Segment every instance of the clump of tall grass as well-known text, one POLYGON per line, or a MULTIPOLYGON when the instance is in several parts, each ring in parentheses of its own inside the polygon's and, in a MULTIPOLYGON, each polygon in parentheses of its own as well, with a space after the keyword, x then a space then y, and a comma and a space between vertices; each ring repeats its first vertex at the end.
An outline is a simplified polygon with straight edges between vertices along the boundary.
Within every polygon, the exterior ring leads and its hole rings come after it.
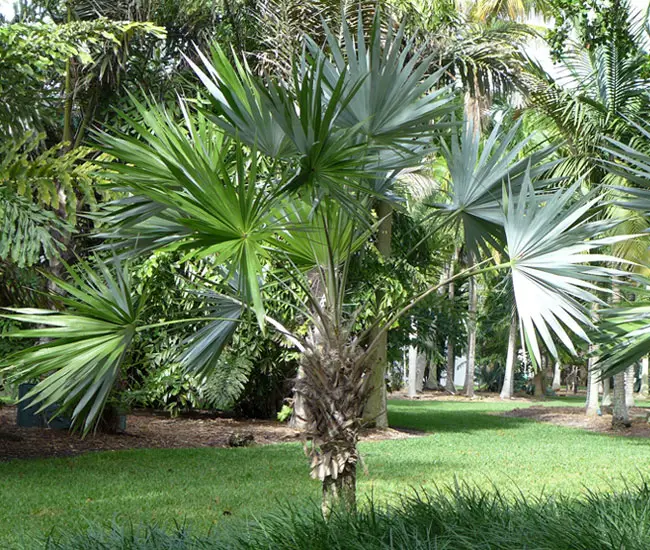
POLYGON ((432 550, 436 549, 477 550, 489 549, 584 550, 612 549, 643 550, 650 548, 650 485, 644 480, 616 492, 604 493, 587 492, 583 497, 556 496, 548 494, 530 498, 523 495, 504 494, 497 489, 488 490, 464 485, 428 493, 415 493, 403 499, 400 506, 380 506, 370 502, 354 514, 335 512, 326 522, 315 507, 306 510, 290 509, 274 514, 244 528, 232 526, 208 535, 192 534, 182 526, 168 533, 156 527, 125 528, 117 526, 107 529, 94 528, 85 533, 50 538, 43 547, 49 550, 96 549, 109 550, 249 550, 272 549, 301 550, 432 550))

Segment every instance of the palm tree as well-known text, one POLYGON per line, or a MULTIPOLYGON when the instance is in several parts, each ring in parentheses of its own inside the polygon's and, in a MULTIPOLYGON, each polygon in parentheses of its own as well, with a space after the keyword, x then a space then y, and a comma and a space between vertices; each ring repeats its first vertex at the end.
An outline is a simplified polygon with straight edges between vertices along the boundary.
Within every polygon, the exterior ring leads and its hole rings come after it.
MULTIPOLYGON (((484 141, 476 130, 473 116, 467 116, 460 132, 453 132, 450 143, 442 142, 442 153, 449 171, 449 179, 443 192, 447 201, 440 203, 433 202, 432 196, 440 191, 437 181, 429 181, 430 197, 423 202, 433 209, 432 215, 441 216, 456 232, 466 252, 466 263, 470 268, 491 253, 491 249, 503 250, 503 228, 501 224, 501 186, 507 181, 513 191, 518 192, 525 177, 534 177, 536 186, 543 187, 549 184, 542 176, 554 166, 554 162, 547 160, 553 148, 542 149, 522 158, 522 153, 535 137, 531 135, 521 141, 518 136, 520 123, 516 124, 507 132, 499 122, 484 141)), ((473 386, 475 362, 476 322, 476 282, 473 276, 470 280, 470 317, 468 321, 468 354, 465 394, 469 397, 474 395, 473 386)), ((447 387, 450 392, 455 388, 450 384, 454 370, 454 347, 450 341, 448 348, 447 387)), ((452 288, 450 284, 450 299, 453 300, 452 288)))
MULTIPOLYGON (((356 491, 357 443, 364 405, 370 390, 373 355, 383 333, 449 280, 424 288, 364 326, 357 325, 365 304, 350 303, 347 279, 350 263, 378 229, 368 207, 375 199, 392 200, 390 182, 402 168, 418 165, 451 105, 448 90, 434 90, 439 74, 422 79, 428 65, 404 38, 403 29, 383 31, 376 18, 367 42, 360 27, 354 39, 344 27, 344 46, 329 32, 330 54, 314 45, 293 64, 291 87, 270 79, 261 83, 241 60, 232 65, 218 47, 196 70, 213 102, 208 118, 192 112, 188 104, 181 101, 182 125, 159 105, 134 103, 140 118, 123 117, 125 131, 100 134, 105 152, 118 161, 106 165, 106 173, 123 195, 107 207, 104 238, 121 257, 163 248, 185 250, 188 258, 213 257, 223 268, 223 278, 196 290, 206 306, 196 316, 178 321, 189 329, 179 361, 190 371, 209 372, 238 323, 253 321, 263 330, 277 330, 300 354, 304 377, 296 382, 296 391, 304 397, 312 475, 322 481, 324 513, 338 503, 354 508, 356 491), (295 315, 309 328, 295 331, 267 314, 279 287, 295 295, 295 315)), ((573 350, 569 332, 588 340, 583 326, 591 324, 584 303, 596 298, 584 285, 598 283, 605 269, 591 264, 609 259, 589 252, 601 245, 595 238, 610 226, 599 222, 581 222, 598 201, 598 197, 575 198, 576 188, 541 198, 530 183, 538 163, 526 160, 501 201, 501 217, 482 221, 502 230, 507 261, 498 265, 493 257, 455 275, 455 281, 488 268, 511 271, 517 307, 532 354, 539 361, 538 335, 556 356, 552 334, 573 350)), ((98 272, 88 269, 69 283, 58 281, 65 293, 62 311, 18 310, 8 317, 45 327, 14 332, 14 337, 51 339, 4 360, 17 381, 46 375, 28 396, 43 406, 58 402, 71 412, 76 426, 91 430, 127 360, 131 343, 151 328, 140 321, 147 296, 135 296, 122 269, 116 275, 100 263, 98 272)), ((479 242, 490 241, 494 231, 464 233, 479 242)), ((478 208, 497 199, 491 195, 470 203, 478 208)), ((508 183, 502 179, 489 187, 508 183)))

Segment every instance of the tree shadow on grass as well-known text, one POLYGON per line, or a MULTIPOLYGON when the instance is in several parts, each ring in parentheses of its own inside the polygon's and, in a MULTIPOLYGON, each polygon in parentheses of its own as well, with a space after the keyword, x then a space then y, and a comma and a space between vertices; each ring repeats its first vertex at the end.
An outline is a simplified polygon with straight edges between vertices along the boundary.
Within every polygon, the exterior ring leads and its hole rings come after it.
POLYGON ((414 408, 410 411, 405 409, 389 411, 389 422, 390 426, 397 429, 402 428, 434 433, 447 432, 469 432, 481 430, 501 430, 518 428, 535 421, 529 419, 506 417, 499 415, 500 411, 457 410, 459 411, 414 408))

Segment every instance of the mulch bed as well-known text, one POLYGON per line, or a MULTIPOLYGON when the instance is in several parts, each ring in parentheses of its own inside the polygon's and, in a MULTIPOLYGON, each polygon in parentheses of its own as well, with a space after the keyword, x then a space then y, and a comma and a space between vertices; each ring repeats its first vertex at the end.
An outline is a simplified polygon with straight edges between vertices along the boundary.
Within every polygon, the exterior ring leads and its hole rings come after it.
MULTIPOLYGON (((27 458, 39 458, 76 455, 94 451, 109 451, 142 448, 172 448, 231 447, 231 436, 253 435, 253 443, 262 445, 302 440, 300 432, 278 422, 265 420, 246 420, 216 417, 208 414, 171 418, 167 415, 146 411, 140 411, 128 416, 126 433, 122 434, 91 434, 84 438, 68 431, 43 428, 21 428, 16 425, 16 407, 0 407, 0 461, 27 458)), ((389 429, 366 431, 361 440, 401 439, 415 436, 410 432, 389 429)))
POLYGON ((647 420, 649 409, 634 407, 629 408, 630 419, 632 423, 631 427, 618 430, 612 429, 612 417, 608 414, 590 417, 586 416, 583 407, 555 407, 535 406, 535 407, 515 409, 502 414, 507 417, 520 418, 526 418, 558 425, 583 429, 594 432, 637 437, 650 437, 650 425, 647 420))

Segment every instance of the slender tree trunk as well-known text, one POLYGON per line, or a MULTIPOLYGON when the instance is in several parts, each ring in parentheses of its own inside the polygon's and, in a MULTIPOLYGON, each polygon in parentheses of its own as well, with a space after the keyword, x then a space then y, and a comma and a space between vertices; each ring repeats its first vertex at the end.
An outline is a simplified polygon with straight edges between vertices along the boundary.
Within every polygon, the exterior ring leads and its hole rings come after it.
POLYGON ((505 368, 505 373, 503 385, 500 395, 500 399, 511 399, 514 391, 514 374, 516 358, 516 351, 517 331, 518 327, 516 310, 513 308, 511 316, 507 352, 505 368))
POLYGON ((538 368, 537 372, 535 372, 533 380, 534 386, 534 396, 539 399, 545 399, 546 383, 546 360, 545 356, 542 356, 541 363, 538 368))
POLYGON ((423 390, 424 384, 424 375, 426 368, 426 357, 423 353, 418 350, 416 357, 416 392, 420 394, 423 390))
POLYGON ((556 361, 554 367, 554 374, 552 384, 552 391, 559 391, 561 388, 561 365, 559 361, 556 361))
MULTIPOLYGON (((455 347, 453 338, 449 337, 447 341, 447 365, 445 389, 454 395, 456 391, 455 384, 455 347)), ((451 304, 453 305, 455 297, 455 281, 450 281, 448 285, 448 298, 451 304)), ((453 278, 455 271, 455 264, 458 254, 458 250, 456 249, 450 264, 449 271, 449 278, 453 278)))
MULTIPOLYGON (((366 425, 382 428, 388 427, 387 406, 387 394, 385 380, 387 364, 387 355, 388 335, 385 331, 380 337, 376 350, 370 359, 372 367, 370 377, 370 394, 364 410, 363 419, 366 425)), ((384 259, 388 259, 391 255, 392 241, 392 207, 389 203, 382 201, 377 204, 377 216, 381 221, 379 225, 376 244, 378 250, 384 259)), ((384 291, 378 288, 376 295, 377 303, 380 304, 383 300, 384 291)), ((373 331, 370 337, 371 341, 375 339, 377 332, 373 331)))
POLYGON ((609 377, 603 380, 603 393, 601 403, 601 408, 606 407, 610 407, 612 404, 612 398, 611 391, 612 379, 613 378, 609 377))
POLYGON ((478 295, 476 276, 469 277, 469 306, 468 311, 469 315, 468 324, 468 339, 467 362, 464 390, 467 397, 474 397, 474 383, 476 355, 477 323, 478 295))
POLYGON ((648 382, 650 366, 650 361, 648 356, 644 356, 642 360, 641 365, 641 384, 639 393, 638 397, 642 399, 647 399, 649 395, 649 387, 648 382))
POLYGON ((407 394, 410 399, 416 397, 417 391, 417 366, 418 352, 416 347, 413 342, 412 342, 408 349, 408 390, 407 394))
POLYGON ((629 427, 630 423, 628 410, 625 399, 625 372, 620 372, 614 376, 613 406, 612 423, 612 427, 615 428, 629 427))
POLYGON ((625 402, 627 407, 633 407, 635 403, 634 402, 634 394, 635 372, 635 365, 630 365, 626 370, 624 374, 625 378, 625 402))
POLYGON ((594 346, 590 346, 590 355, 588 361, 587 386, 586 415, 589 416, 595 416, 598 414, 599 406, 599 370, 594 370, 594 366, 596 362, 596 358, 593 355, 594 346))
MULTIPOLYGON (((304 431, 307 427, 307 414, 305 406, 304 396, 293 388, 293 411, 289 422, 289 426, 294 429, 301 431, 304 431)), ((305 373, 302 365, 300 365, 296 376, 296 387, 304 380, 305 373)))

